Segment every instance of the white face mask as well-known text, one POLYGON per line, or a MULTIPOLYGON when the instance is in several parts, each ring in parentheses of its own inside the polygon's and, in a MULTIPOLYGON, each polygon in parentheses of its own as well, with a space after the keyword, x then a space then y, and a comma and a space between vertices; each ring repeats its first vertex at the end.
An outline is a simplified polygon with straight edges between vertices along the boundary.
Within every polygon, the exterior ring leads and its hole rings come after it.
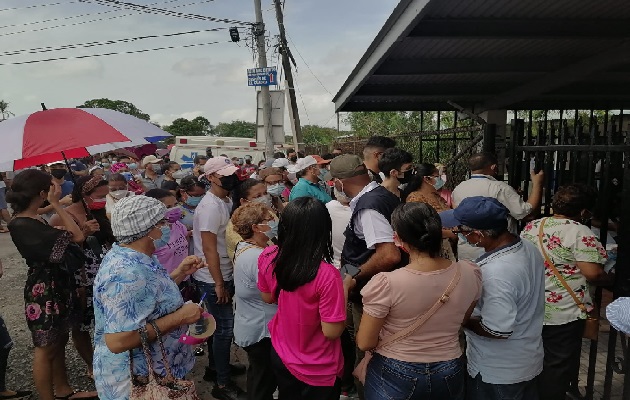
POLYGON ((333 189, 334 193, 334 197, 341 203, 345 203, 349 204, 352 199, 352 198, 348 196, 343 192, 334 187, 333 189))
POLYGON ((268 207, 272 207, 272 199, 270 195, 268 194, 263 195, 263 196, 253 199, 252 202, 263 204, 267 206, 268 207))
POLYGON ((127 191, 129 190, 118 190, 110 192, 110 194, 114 199, 119 200, 127 196, 129 192, 127 191))

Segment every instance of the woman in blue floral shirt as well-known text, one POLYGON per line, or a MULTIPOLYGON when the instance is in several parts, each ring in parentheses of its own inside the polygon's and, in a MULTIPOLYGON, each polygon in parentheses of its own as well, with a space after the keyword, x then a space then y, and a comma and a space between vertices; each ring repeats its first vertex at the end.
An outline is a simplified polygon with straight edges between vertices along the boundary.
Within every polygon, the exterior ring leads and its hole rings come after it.
POLYGON ((170 232, 164 216, 167 208, 158 200, 142 196, 123 198, 115 206, 112 213, 112 230, 118 241, 104 258, 94 284, 95 332, 94 376, 100 400, 128 400, 131 390, 131 379, 129 350, 133 357, 134 366, 133 375, 147 376, 150 370, 164 376, 165 371, 159 346, 152 346, 153 365, 148 367, 140 348, 139 328, 145 325, 151 341, 156 340, 156 333, 148 322, 155 321, 162 334, 169 364, 175 377, 182 378, 194 367, 194 357, 191 347, 178 341, 179 337, 187 330, 187 326, 200 318, 202 310, 197 304, 184 304, 177 285, 186 277, 205 265, 197 256, 188 256, 170 276, 152 255, 156 249, 167 243, 170 232))

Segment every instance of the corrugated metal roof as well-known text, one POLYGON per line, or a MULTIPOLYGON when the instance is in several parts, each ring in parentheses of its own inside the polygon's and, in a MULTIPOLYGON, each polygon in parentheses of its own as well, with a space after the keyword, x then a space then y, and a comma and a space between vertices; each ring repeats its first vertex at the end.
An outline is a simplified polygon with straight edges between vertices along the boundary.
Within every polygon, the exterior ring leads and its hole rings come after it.
POLYGON ((594 107, 614 103, 616 107, 630 104, 630 0, 575 1, 569 0, 402 0, 335 98, 336 107, 339 111, 356 110, 391 110, 400 105, 400 110, 431 109, 453 109, 445 102, 457 100, 466 107, 478 110, 491 105, 512 108, 520 105, 559 108, 588 103, 594 107), (580 89, 580 84, 589 89, 600 87, 604 95, 590 96, 580 89))

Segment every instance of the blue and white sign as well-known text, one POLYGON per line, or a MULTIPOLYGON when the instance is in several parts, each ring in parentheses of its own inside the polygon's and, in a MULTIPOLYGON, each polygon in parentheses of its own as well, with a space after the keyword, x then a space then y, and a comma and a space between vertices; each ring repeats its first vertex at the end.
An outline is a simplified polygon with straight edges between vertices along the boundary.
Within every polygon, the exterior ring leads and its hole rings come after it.
POLYGON ((248 76, 248 86, 269 86, 278 85, 277 71, 277 67, 268 67, 266 68, 253 68, 247 70, 248 76))

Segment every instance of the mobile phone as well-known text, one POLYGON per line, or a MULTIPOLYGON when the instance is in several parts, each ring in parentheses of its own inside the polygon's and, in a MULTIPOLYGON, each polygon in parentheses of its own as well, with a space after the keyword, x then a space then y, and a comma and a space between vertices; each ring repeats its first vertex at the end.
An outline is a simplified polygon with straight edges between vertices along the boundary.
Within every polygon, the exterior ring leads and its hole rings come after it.
POLYGON ((361 272, 360 268, 354 265, 350 264, 346 264, 341 267, 340 271, 342 275, 342 278, 346 274, 347 274, 353 277, 353 278, 361 272))

